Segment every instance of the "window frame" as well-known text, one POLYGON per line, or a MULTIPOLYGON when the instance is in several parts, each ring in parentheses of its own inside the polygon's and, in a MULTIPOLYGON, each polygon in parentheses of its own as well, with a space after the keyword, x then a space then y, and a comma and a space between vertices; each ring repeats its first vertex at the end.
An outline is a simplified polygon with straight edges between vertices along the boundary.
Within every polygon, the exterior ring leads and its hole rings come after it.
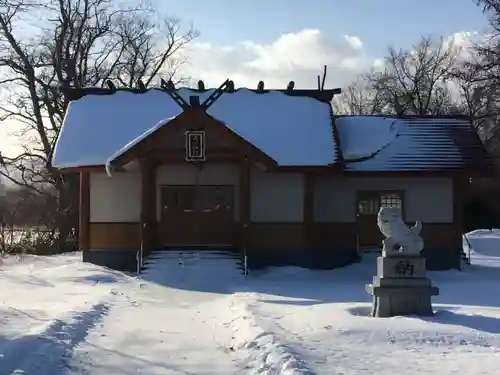
POLYGON ((378 211, 382 205, 382 201, 384 196, 395 195, 399 197, 400 201, 400 207, 403 219, 404 221, 406 216, 405 211, 406 204, 404 190, 356 190, 356 203, 355 207, 356 211, 356 217, 372 217, 377 215, 378 211), (369 201, 373 202, 377 201, 377 206, 376 210, 372 210, 365 213, 360 211, 360 204, 364 201, 369 201))
POLYGON ((164 209, 169 209, 172 211, 197 212, 210 212, 219 209, 235 209, 235 189, 234 185, 226 184, 217 185, 211 184, 189 185, 170 185, 160 185, 160 203, 164 209), (207 205, 206 203, 212 199, 215 205, 207 205), (207 196, 211 199, 206 200, 207 196))

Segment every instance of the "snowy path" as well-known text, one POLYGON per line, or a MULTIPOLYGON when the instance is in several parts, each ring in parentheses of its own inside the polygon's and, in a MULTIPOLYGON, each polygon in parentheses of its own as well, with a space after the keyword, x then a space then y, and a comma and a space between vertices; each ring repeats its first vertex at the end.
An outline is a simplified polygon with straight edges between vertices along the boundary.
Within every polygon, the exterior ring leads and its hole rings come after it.
POLYGON ((497 375, 500 361, 500 299, 495 291, 500 283, 500 231, 477 231, 471 235, 473 265, 466 267, 465 271, 434 272, 430 275, 441 291, 434 304, 437 314, 431 318, 404 317, 377 319, 368 317, 370 302, 363 285, 370 281, 375 267, 373 260, 332 271, 315 271, 293 268, 283 268, 254 273, 246 281, 231 261, 187 258, 182 261, 163 262, 150 270, 139 279, 81 262, 79 254, 50 257, 28 257, 20 262, 11 257, 0 268, 0 375, 25 374, 45 375, 192 374, 332 375, 364 374, 379 375, 391 372, 403 375, 434 374, 450 375, 461 372, 471 375, 497 375))
POLYGON ((74 352, 78 370, 86 369, 93 374, 136 374, 140 373, 155 374, 226 374, 237 373, 239 359, 230 348, 233 332, 229 324, 232 317, 233 307, 231 295, 206 295, 183 291, 177 292, 166 292, 163 286, 136 283, 127 287, 127 297, 131 299, 115 306, 104 319, 101 327, 91 332, 84 344, 74 352))

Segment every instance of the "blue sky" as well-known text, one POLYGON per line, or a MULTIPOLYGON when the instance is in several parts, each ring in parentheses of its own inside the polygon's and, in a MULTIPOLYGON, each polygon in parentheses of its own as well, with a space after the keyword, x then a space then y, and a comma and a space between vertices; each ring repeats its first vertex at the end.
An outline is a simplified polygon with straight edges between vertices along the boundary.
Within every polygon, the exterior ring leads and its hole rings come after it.
POLYGON ((404 47, 412 43, 422 35, 450 35, 459 31, 483 31, 486 26, 486 18, 472 0, 295 0, 253 0, 249 1, 233 0, 157 0, 158 6, 165 12, 176 16, 185 21, 192 21, 202 34, 199 40, 219 44, 232 44, 237 41, 248 40, 265 43, 275 40, 280 34, 298 31, 305 28, 318 28, 326 34, 335 35, 347 34, 357 36, 362 40, 368 53, 377 55, 383 52, 388 44, 404 47))

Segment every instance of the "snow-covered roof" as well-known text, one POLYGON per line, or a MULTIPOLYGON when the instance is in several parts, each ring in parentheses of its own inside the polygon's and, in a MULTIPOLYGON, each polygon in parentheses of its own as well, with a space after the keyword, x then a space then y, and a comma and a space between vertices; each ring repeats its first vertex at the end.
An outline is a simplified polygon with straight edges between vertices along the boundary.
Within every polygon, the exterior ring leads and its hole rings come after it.
MULTIPOLYGON (((225 92, 208 108, 207 113, 238 135, 259 149, 282 166, 325 166, 335 164, 343 164, 346 171, 404 171, 470 169, 490 168, 491 161, 470 121, 463 118, 425 117, 336 116, 333 124, 329 100, 333 94, 316 91, 295 90, 288 93, 276 90, 260 93, 247 89, 240 89, 233 92, 225 92)), ((70 102, 53 154, 53 167, 60 168, 105 165, 162 126, 169 126, 170 120, 181 114, 183 110, 164 90, 152 89, 143 91, 91 88, 70 102)), ((214 90, 199 91, 181 87, 177 92, 188 102, 191 95, 199 95, 201 104, 214 90)))
POLYGON ((413 117, 405 118, 370 116, 343 116, 335 119, 335 125, 340 143, 340 147, 345 163, 345 171, 417 171, 479 169, 488 168, 491 161, 485 151, 484 147, 470 121, 466 119, 438 117, 413 117))
MULTIPOLYGON (((240 89, 234 92, 225 93, 207 110, 208 114, 220 121, 237 134, 275 160, 279 165, 288 166, 322 166, 336 163, 337 151, 333 136, 330 104, 311 97, 292 95, 277 91, 257 93, 247 89, 240 89)), ((53 155, 53 166, 59 168, 104 165, 110 157, 115 156, 138 141, 160 124, 168 126, 168 120, 179 115, 183 109, 163 90, 151 89, 144 92, 120 91, 111 94, 87 95, 70 102, 53 155)), ((208 90, 202 93, 182 87, 178 92, 188 103, 190 95, 199 95, 202 103, 214 90, 208 90)))
POLYGON ((335 123, 338 130, 340 144, 343 157, 346 162, 353 162, 372 157, 377 153, 394 142, 399 132, 400 126, 400 122, 394 119, 382 117, 365 116, 348 116, 338 118, 335 123))

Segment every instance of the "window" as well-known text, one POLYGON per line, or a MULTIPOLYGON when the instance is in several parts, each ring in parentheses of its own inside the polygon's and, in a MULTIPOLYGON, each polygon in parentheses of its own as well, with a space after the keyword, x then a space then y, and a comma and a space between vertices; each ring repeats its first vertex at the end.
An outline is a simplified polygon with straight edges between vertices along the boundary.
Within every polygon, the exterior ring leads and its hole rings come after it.
POLYGON ((372 199, 368 199, 358 200, 358 214, 363 215, 373 215, 377 213, 379 209, 379 199, 375 198, 370 198, 372 199))
POLYGON ((201 186, 200 189, 200 193, 199 197, 200 201, 200 209, 207 211, 212 211, 220 209, 231 209, 233 202, 232 187, 226 186, 201 186))
POLYGON ((380 199, 380 203, 381 207, 395 207, 401 209, 402 209, 402 200, 400 195, 398 194, 393 193, 389 194, 386 194, 382 195, 380 199))
POLYGON ((376 215, 381 207, 396 207, 402 210, 403 209, 402 194, 394 192, 387 193, 387 192, 366 191, 362 191, 357 193, 357 213, 364 216, 369 215, 376 215))

